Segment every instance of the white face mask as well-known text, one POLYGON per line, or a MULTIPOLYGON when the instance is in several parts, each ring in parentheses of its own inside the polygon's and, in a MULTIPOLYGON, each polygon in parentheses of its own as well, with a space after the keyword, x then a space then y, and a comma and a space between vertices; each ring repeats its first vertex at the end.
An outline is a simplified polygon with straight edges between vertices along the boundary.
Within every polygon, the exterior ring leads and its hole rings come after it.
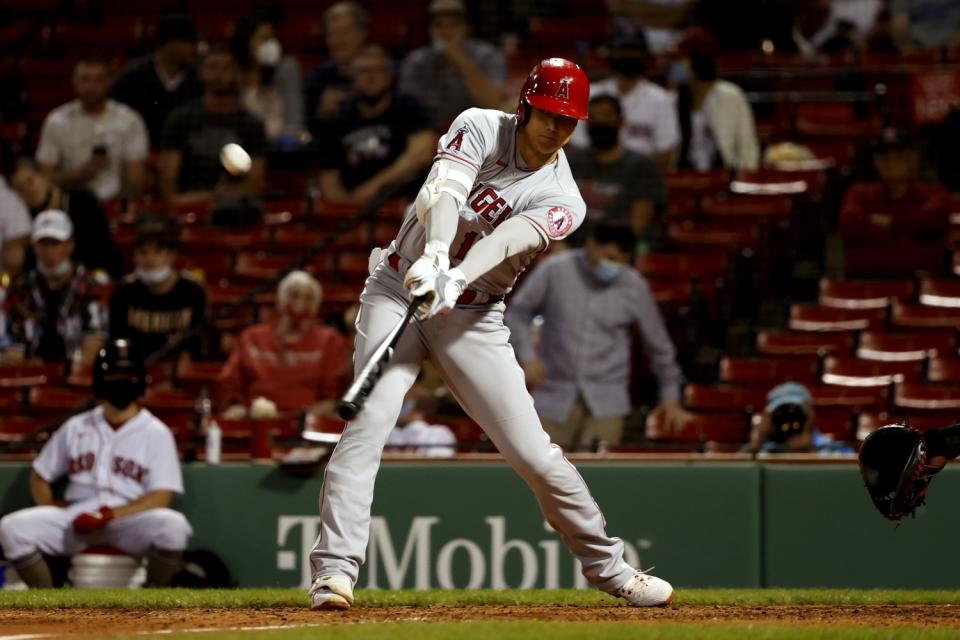
POLYGON ((146 285, 151 286, 155 286, 165 282, 172 272, 171 266, 164 266, 153 269, 145 269, 141 267, 136 267, 135 274, 140 281, 146 285))
POLYGON ((619 276, 622 270, 622 265, 607 259, 601 259, 593 269, 594 274, 602 283, 611 283, 619 276))
POLYGON ((69 259, 65 260, 53 267, 49 267, 38 261, 36 264, 36 268, 41 275, 47 278, 58 278, 64 276, 70 271, 72 264, 69 259))
POLYGON ((254 53, 255 58, 258 64, 265 67, 274 67, 278 65, 282 56, 282 48, 277 38, 271 38, 258 45, 254 53))

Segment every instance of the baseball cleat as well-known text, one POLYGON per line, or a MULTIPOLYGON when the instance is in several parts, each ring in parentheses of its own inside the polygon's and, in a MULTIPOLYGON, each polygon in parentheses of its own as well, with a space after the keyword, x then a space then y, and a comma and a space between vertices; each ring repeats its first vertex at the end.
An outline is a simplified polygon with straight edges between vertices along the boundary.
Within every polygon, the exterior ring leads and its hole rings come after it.
POLYGON ((314 580, 310 590, 311 610, 348 610, 354 601, 351 580, 345 576, 332 575, 320 577, 314 580))
POLYGON ((637 571, 630 580, 613 594, 627 600, 631 606, 642 607, 662 607, 667 606, 672 602, 674 595, 674 590, 668 582, 659 578, 637 571))

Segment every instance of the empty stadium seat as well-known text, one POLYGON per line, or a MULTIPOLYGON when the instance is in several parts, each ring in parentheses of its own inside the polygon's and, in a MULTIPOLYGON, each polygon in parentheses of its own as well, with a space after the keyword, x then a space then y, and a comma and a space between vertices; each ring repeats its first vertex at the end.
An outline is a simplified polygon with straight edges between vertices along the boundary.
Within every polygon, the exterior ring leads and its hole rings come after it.
POLYGON ((694 278, 702 280, 717 280, 725 277, 728 270, 728 254, 724 251, 707 252, 702 251, 682 253, 649 253, 636 256, 635 268, 647 278, 656 279, 672 280, 676 279, 687 280, 694 278))
POLYGON ((895 303, 892 308, 891 322, 894 326, 916 328, 955 328, 960 327, 960 308, 951 308, 931 306, 919 304, 909 304, 895 303))
POLYGON ((806 384, 815 383, 818 377, 819 359, 815 357, 803 356, 784 358, 755 358, 723 357, 720 362, 720 373, 719 378, 721 382, 771 387, 786 381, 794 381, 806 384))
POLYGON ((821 433, 831 436, 835 440, 841 442, 854 442, 854 432, 856 412, 850 407, 840 406, 824 406, 815 409, 814 418, 814 424, 821 433))
POLYGON ((960 358, 953 356, 948 357, 943 356, 931 359, 928 365, 927 379, 932 382, 960 383, 960 358))
POLYGON ((929 306, 949 308, 960 308, 960 280, 926 278, 921 281, 919 300, 920 304, 929 306))
POLYGON ((884 325, 886 314, 886 309, 849 309, 802 303, 791 305, 789 323, 790 329, 801 331, 850 331, 863 330, 884 325))
POLYGON ((819 384, 808 387, 815 407, 824 408, 841 406, 863 408, 878 408, 886 406, 888 401, 888 390, 886 386, 870 387, 857 387, 829 384, 819 384))
POLYGON ((835 280, 828 278, 822 278, 819 283, 819 303, 824 306, 849 309, 866 309, 885 308, 894 300, 906 300, 912 298, 915 288, 912 280, 861 281, 845 280, 835 280))
POLYGON ((875 361, 849 357, 829 356, 824 361, 822 383, 829 384, 862 387, 873 387, 884 386, 909 380, 919 380, 923 370, 923 363, 912 361, 875 361))
POLYGON ((93 405, 94 401, 89 389, 81 389, 49 385, 31 386, 28 395, 28 414, 37 417, 64 419, 72 413, 93 405))
POLYGON ((917 361, 941 355, 957 354, 955 331, 886 332, 882 331, 866 331, 861 333, 856 355, 860 358, 872 360, 905 361, 917 361))
POLYGON ((63 380, 64 374, 64 363, 45 363, 43 364, 0 364, 0 387, 10 387, 17 388, 34 385, 55 384, 63 380))
POLYGON ((899 410, 957 410, 960 418, 960 386, 920 384, 906 382, 896 385, 894 391, 894 406, 899 410))
POLYGON ((875 413, 860 413, 857 419, 856 439, 861 442, 867 435, 879 428, 892 424, 906 424, 921 431, 949 426, 957 419, 958 415, 957 411, 932 411, 918 414, 897 414, 885 412, 875 413))
POLYGON ((744 411, 752 411, 762 408, 766 403, 767 390, 762 388, 725 385, 686 384, 683 391, 683 398, 684 406, 689 409, 702 412, 709 411, 729 412, 744 411))
POLYGON ((737 221, 721 223, 704 223, 688 221, 668 224, 667 235, 671 242, 681 247, 702 247, 727 248, 734 247, 739 249, 752 248, 757 245, 759 234, 756 226, 753 221, 737 221))
POLYGON ((680 431, 672 433, 668 431, 662 414, 656 414, 650 413, 646 421, 646 431, 648 438, 656 441, 693 444, 708 441, 716 442, 722 444, 738 444, 746 442, 748 435, 747 421, 742 413, 731 413, 691 414, 689 419, 680 431))
POLYGON ((853 351, 854 341, 854 334, 850 332, 802 331, 792 332, 785 332, 769 330, 759 331, 756 338, 756 349, 759 354, 776 356, 799 355, 848 354, 853 351))
POLYGON ((729 218, 740 216, 759 218, 775 218, 784 219, 789 217, 793 209, 793 201, 789 196, 769 195, 732 195, 719 197, 704 197, 701 201, 701 211, 706 216, 711 216, 729 218))
POLYGON ((847 278, 887 278, 912 277, 920 271, 936 275, 944 274, 947 266, 947 252, 945 243, 919 244, 907 241, 891 245, 880 245, 875 243, 865 246, 847 246, 844 250, 844 273, 847 278))

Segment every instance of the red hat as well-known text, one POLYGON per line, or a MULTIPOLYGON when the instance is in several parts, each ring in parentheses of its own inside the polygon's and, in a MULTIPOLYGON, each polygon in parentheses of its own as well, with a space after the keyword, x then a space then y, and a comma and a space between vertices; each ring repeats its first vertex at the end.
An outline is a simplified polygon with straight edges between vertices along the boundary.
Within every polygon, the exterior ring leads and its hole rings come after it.
POLYGON ((716 41, 712 35, 706 30, 700 27, 690 27, 684 31, 679 41, 676 46, 677 51, 684 55, 708 55, 712 56, 716 54, 716 41))
POLYGON ((587 120, 589 96, 589 81, 583 70, 577 64, 562 58, 551 58, 543 60, 532 69, 520 92, 520 103, 518 111, 518 123, 523 124, 527 117, 527 106, 581 120, 587 120))

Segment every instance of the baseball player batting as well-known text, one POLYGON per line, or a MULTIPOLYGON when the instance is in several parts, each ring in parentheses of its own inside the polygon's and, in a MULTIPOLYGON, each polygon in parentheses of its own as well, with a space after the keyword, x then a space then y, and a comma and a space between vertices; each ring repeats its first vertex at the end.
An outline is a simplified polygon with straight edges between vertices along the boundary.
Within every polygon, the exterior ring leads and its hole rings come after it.
POLYGON ((400 413, 404 395, 416 379, 423 359, 430 357, 466 412, 481 426, 504 457, 534 492, 544 515, 580 563, 585 577, 595 586, 636 606, 663 606, 672 602, 672 585, 626 564, 623 541, 606 533, 604 518, 581 476, 542 428, 503 324, 504 299, 521 271, 553 241, 565 238, 582 223, 586 209, 562 150, 579 121, 587 118, 589 79, 575 63, 554 57, 535 65, 522 89, 517 114, 471 108, 460 115, 439 142, 432 168, 397 235, 373 270, 360 297, 354 367, 358 372, 404 315, 411 298, 424 297, 413 322, 399 338, 394 354, 359 414, 347 426, 327 466, 320 501, 320 533, 310 556, 314 580, 310 592, 312 609, 348 609, 353 603, 353 588, 367 548, 374 486, 384 444, 400 413))
POLYGON ((118 339, 101 349, 94 364, 94 391, 101 405, 71 418, 57 430, 34 461, 30 480, 31 492, 37 506, 17 511, 0 519, 0 545, 21 578, 30 587, 52 587, 52 575, 42 555, 74 555, 88 546, 109 545, 135 556, 147 556, 147 586, 168 586, 181 565, 183 553, 192 530, 184 515, 168 508, 173 495, 183 493, 183 484, 175 440, 168 427, 136 402, 146 389, 144 364, 132 355, 127 341, 118 339), (54 506, 51 484, 66 474, 69 479, 65 495, 67 506, 54 506))

